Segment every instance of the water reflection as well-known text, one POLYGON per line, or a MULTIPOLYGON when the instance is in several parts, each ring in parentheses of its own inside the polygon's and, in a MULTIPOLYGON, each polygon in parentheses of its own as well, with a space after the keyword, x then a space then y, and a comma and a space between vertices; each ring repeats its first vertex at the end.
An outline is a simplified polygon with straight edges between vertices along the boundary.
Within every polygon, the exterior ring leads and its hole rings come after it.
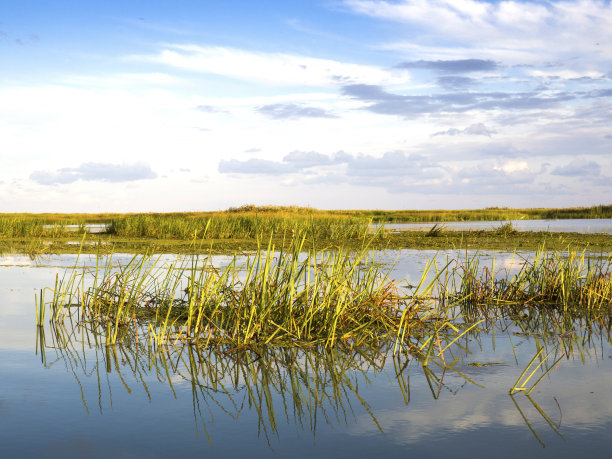
MULTIPOLYGON (((51 343, 46 342, 44 328, 38 327, 37 346, 43 365, 48 368, 61 363, 72 373, 79 388, 84 409, 89 413, 93 402, 101 414, 105 405, 113 406, 112 374, 119 378, 124 390, 130 394, 135 386, 141 386, 140 392, 149 399, 148 381, 152 378, 165 383, 174 396, 187 385, 193 398, 193 416, 197 434, 203 431, 212 443, 208 427, 217 415, 226 415, 236 421, 244 410, 257 412, 257 432, 268 440, 277 434, 279 423, 293 424, 301 430, 310 431, 314 438, 319 424, 347 424, 356 404, 370 414, 373 422, 378 423, 368 404, 360 394, 360 384, 366 384, 384 367, 386 355, 357 348, 311 349, 281 348, 205 349, 187 345, 179 347, 161 348, 133 339, 114 346, 104 346, 104 339, 81 326, 79 330, 70 331, 62 327, 54 327, 51 331, 51 343), (85 394, 83 379, 94 377, 97 381, 98 394, 85 394)), ((406 392, 406 404, 409 400, 409 386, 400 373, 398 383, 406 392)))
MULTIPOLYGON (((300 349, 266 347, 206 348, 189 345, 158 346, 144 338, 145 330, 137 328, 125 330, 126 335, 120 344, 107 347, 104 331, 89 324, 66 323, 48 328, 37 327, 37 353, 46 369, 62 365, 74 377, 85 412, 96 410, 101 414, 114 405, 117 391, 137 395, 151 401, 150 384, 163 384, 175 399, 182 394, 190 393, 195 435, 204 435, 213 445, 221 416, 237 423, 244 418, 253 419, 252 429, 271 447, 284 439, 286 427, 293 426, 299 435, 307 431, 312 438, 337 426, 352 430, 389 434, 396 428, 388 420, 389 414, 403 412, 414 423, 417 416, 420 428, 432 428, 431 422, 463 429, 491 421, 469 419, 453 400, 464 391, 477 396, 467 406, 488 392, 488 407, 514 419, 502 421, 515 426, 518 419, 542 447, 551 441, 549 432, 565 442, 563 404, 553 395, 554 403, 541 405, 542 393, 536 397, 529 389, 511 393, 530 360, 540 363, 526 389, 539 388, 542 380, 555 380, 555 371, 567 361, 587 363, 610 353, 610 316, 576 316, 570 321, 557 311, 536 311, 515 307, 492 312, 445 351, 440 357, 423 358, 416 352, 401 352, 394 356, 390 348, 373 349, 343 346, 300 349), (421 406, 426 391, 432 400, 445 405, 423 412, 421 406), (416 410, 407 410, 412 403, 411 384, 416 385, 420 398, 416 410), (505 387, 495 392, 501 378, 505 387), (508 415, 507 406, 513 406, 514 415, 508 415), (380 398, 396 400, 391 406, 380 398)), ((571 388, 561 394, 571 401, 571 388)))
MULTIPOLYGON (((90 323, 79 327, 67 320, 60 330, 47 324, 35 333, 34 296, 42 285, 52 285, 57 274, 74 265, 96 267, 96 256, 61 255, 35 261, 16 257, 0 260, 0 457, 69 457, 68 443, 87 444, 93 457, 106 457, 120 450, 127 456, 170 456, 179 451, 197 455, 266 457, 359 456, 368 455, 438 457, 451 453, 457 457, 571 457, 607 452, 612 428, 612 355, 609 308, 593 314, 578 311, 569 316, 551 308, 518 307, 458 308, 452 323, 483 321, 444 352, 446 363, 434 358, 424 367, 417 354, 401 353, 395 361, 384 349, 375 352, 347 347, 331 349, 198 349, 180 346, 159 349, 144 339, 144 330, 128 333, 120 345, 106 348, 104 330, 94 330, 90 323), (553 351, 526 385, 528 391, 547 369, 553 367, 528 396, 525 391, 508 395, 529 362, 544 347, 541 358, 553 351)), ((388 251, 383 261, 395 262, 392 278, 416 280, 433 253, 388 251)), ((496 259, 496 265, 514 269, 513 254, 478 253, 496 259)), ((456 258, 456 252, 439 252, 439 259, 456 258)), ((132 255, 114 255, 125 265, 132 255)), ((86 455, 75 448, 74 458, 86 455)))
MULTIPOLYGON (((601 233, 612 234, 612 219, 560 219, 558 220, 509 220, 513 228, 519 231, 573 232, 582 233, 601 233)), ((437 223, 439 226, 449 230, 464 231, 494 230, 500 227, 504 222, 496 221, 472 221, 456 222, 453 221, 449 222, 441 222, 437 223)), ((436 223, 388 223, 383 225, 386 230, 395 232, 408 231, 426 231, 431 229, 436 223)), ((371 225, 375 230, 379 225, 371 225)))

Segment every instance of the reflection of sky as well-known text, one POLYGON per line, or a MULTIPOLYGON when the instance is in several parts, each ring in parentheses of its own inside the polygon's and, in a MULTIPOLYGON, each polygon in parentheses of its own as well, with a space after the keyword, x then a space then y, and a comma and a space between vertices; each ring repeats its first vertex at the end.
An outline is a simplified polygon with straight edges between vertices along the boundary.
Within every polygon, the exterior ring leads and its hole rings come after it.
MULTIPOLYGON (((348 420, 327 405, 327 419, 320 413, 314 442, 307 423, 300 426, 292 414, 285 416, 279 394, 271 387, 280 434, 272 440, 274 451, 281 456, 338 455, 338 444, 346 455, 377 453, 398 456, 410 451, 419 457, 450 453, 455 457, 514 456, 518 447, 525 455, 566 455, 596 451, 600 444, 608 444, 612 427, 612 399, 608 396, 612 381, 612 350, 606 342, 589 351, 583 363, 577 354, 564 361, 533 390, 532 398, 554 422, 561 420, 560 431, 566 442, 556 435, 524 394, 518 393, 515 398, 531 425, 548 447, 542 449, 507 393, 535 352, 534 339, 511 335, 512 341, 498 330, 496 334, 470 338, 466 352, 455 346, 446 353, 447 362, 459 358, 454 368, 484 388, 478 387, 452 371, 446 372, 436 401, 419 364, 413 359, 403 373, 410 385, 410 402, 406 405, 398 387, 392 359, 387 359, 383 372, 351 377, 370 413, 350 390, 342 396, 348 420), (468 363, 504 362, 508 364, 477 367, 468 363), (385 433, 381 435, 372 415, 385 433)), ((155 455, 178 450, 196 452, 208 451, 222 456, 248 453, 252 456, 266 456, 271 452, 258 427, 257 412, 239 396, 234 401, 237 407, 229 414, 216 404, 222 400, 226 410, 234 405, 225 395, 213 400, 214 390, 200 400, 208 420, 207 429, 214 446, 195 435, 191 384, 170 371, 169 375, 144 365, 134 374, 125 355, 117 353, 123 380, 117 375, 115 366, 108 374, 102 359, 105 350, 87 351, 87 359, 57 359, 54 351, 49 348, 45 370, 34 350, 35 340, 34 295, 43 287, 52 286, 56 276, 76 263, 76 255, 63 255, 36 260, 13 256, 0 259, 0 442, 0 454, 12 445, 24 447, 22 454, 32 453, 38 445, 61 444, 70 451, 80 440, 86 443, 96 457, 108 449, 107 441, 92 433, 92 429, 118 442, 128 452, 155 455), (46 432, 27 444, 19 436, 36 419, 46 426, 46 432), (164 438, 164 446, 151 443, 150 437, 164 438), (59 411, 66 422, 61 425, 53 422, 59 411), (174 382, 175 396, 167 382, 168 377, 174 382), (241 438, 243 447, 236 446, 234 438, 241 438), (86 413, 81 397, 85 400, 90 414, 86 413), (143 375, 146 388, 138 375, 143 375)), ((417 280, 435 252, 389 251, 378 255, 395 279, 417 280)), ((498 266, 508 266, 511 254, 487 252, 482 255, 491 259, 494 255, 498 266)), ((222 377, 220 382, 229 387, 234 379, 242 387, 244 375, 222 377)), ((80 263, 95 267, 96 257, 81 256, 80 263)), ((457 254, 452 250, 436 253, 440 261, 457 254)), ((126 264, 132 255, 115 255, 114 259, 126 264)), ((215 258, 215 265, 228 264, 230 257, 215 258)), ((429 367, 439 378, 443 373, 434 363, 429 367)), ((162 263, 175 261, 175 256, 162 256, 162 263)), ((439 392, 435 380, 432 391, 439 392)))
MULTIPOLYGON (((514 427, 528 429, 508 393, 535 352, 534 344, 526 341, 517 351, 518 365, 515 364, 511 345, 507 337, 498 335, 495 340, 495 351, 492 350, 492 340, 490 335, 484 335, 481 349, 472 341, 468 349, 474 353, 462 356, 465 360, 454 367, 477 383, 486 387, 480 388, 471 384, 452 372, 445 374, 443 387, 438 400, 433 399, 422 370, 416 365, 411 365, 405 373, 410 376, 411 401, 406 407, 382 397, 378 401, 377 418, 389 441, 400 444, 417 444, 421 442, 436 441, 442 431, 458 433, 474 431, 485 427, 499 429, 514 427), (504 366, 474 367, 466 365, 471 362, 493 362, 508 362, 504 366)), ((592 355, 584 364, 578 355, 562 360, 558 368, 538 384, 531 397, 547 415, 555 421, 562 419, 562 432, 569 430, 590 431, 612 421, 612 399, 608 396, 612 381, 612 347, 604 345, 600 356, 592 355), (560 403, 561 414, 553 397, 560 403)), ((545 434, 551 430, 537 410, 521 392, 513 396, 535 429, 545 434)), ((378 429, 365 414, 349 429, 352 435, 377 435, 378 429)), ((387 382, 378 377, 372 392, 392 391, 394 385, 393 376, 387 382)), ((440 377, 441 370, 432 364, 430 368, 440 377)), ((394 368, 388 364, 387 371, 392 374, 394 368)), ((538 373, 529 383, 536 382, 538 373)), ((515 346, 520 339, 513 337, 515 346)), ((367 399, 369 394, 361 394, 367 399)))
MULTIPOLYGON (((509 220, 513 228, 519 231, 539 231, 562 232, 595 233, 603 233, 612 234, 612 219, 565 219, 561 220, 509 220)), ((384 225, 385 229, 393 231, 426 230, 430 229, 435 225, 451 230, 490 230, 499 228, 505 222, 493 221, 469 221, 465 222, 414 223, 390 223, 384 225)))

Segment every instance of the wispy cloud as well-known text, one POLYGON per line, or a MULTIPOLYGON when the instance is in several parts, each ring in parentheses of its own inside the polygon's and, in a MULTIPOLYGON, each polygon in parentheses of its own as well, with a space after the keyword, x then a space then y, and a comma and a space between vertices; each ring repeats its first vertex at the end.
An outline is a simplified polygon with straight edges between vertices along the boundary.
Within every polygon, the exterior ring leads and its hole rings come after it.
POLYGON ((247 160, 242 161, 234 159, 228 160, 223 160, 219 162, 218 170, 220 173, 233 174, 271 175, 281 175, 290 173, 299 170, 292 164, 284 163, 263 159, 252 158, 247 160))
POLYGON ((495 70, 498 68, 498 64, 494 60, 472 59, 461 59, 457 60, 423 60, 408 62, 404 62, 396 65, 397 68, 412 69, 426 69, 444 73, 453 73, 486 72, 495 70))
POLYGON ((464 135, 485 136, 490 137, 497 132, 488 128, 482 123, 476 123, 469 126, 464 129, 451 128, 447 130, 443 131, 439 131, 431 135, 433 137, 444 135, 454 136, 459 135, 464 135))
POLYGON ((564 166, 556 167, 550 174, 568 177, 595 177, 601 174, 601 166, 597 163, 593 161, 588 161, 577 159, 564 166))
POLYGON ((206 113, 227 113, 227 111, 218 107, 210 105, 198 105, 197 107, 196 105, 196 110, 206 113))
POLYGON ((365 109, 375 113, 401 116, 407 118, 412 118, 420 115, 436 113, 455 113, 473 110, 488 110, 511 109, 530 110, 552 108, 558 107, 560 103, 576 99, 577 96, 569 93, 562 92, 555 94, 544 94, 536 92, 460 92, 440 94, 420 95, 404 95, 391 93, 376 85, 356 84, 354 85, 346 85, 341 89, 344 95, 370 103, 365 109))
POLYGON ((397 43, 396 47, 400 48, 404 45, 410 48, 417 37, 422 54, 428 54, 426 47, 430 46, 430 55, 444 55, 452 43, 455 57, 462 52, 481 57, 494 55, 507 61, 515 59, 541 62, 543 58, 549 60, 575 58, 574 65, 593 63, 593 59, 598 57, 602 65, 609 60, 612 50, 612 5, 607 1, 594 0, 570 1, 523 2, 515 1, 492 2, 480 0, 463 0, 459 2, 451 0, 401 0, 397 1, 375 0, 345 0, 344 4, 355 13, 390 21, 410 24, 413 36, 408 35, 407 43, 397 43))
POLYGON ((437 84, 446 89, 451 90, 465 89, 478 83, 478 80, 472 78, 459 76, 444 76, 436 79, 437 84))
POLYGON ((271 104, 258 107, 256 110, 260 113, 277 120, 294 120, 302 118, 337 118, 336 115, 324 109, 316 107, 288 103, 286 104, 271 104))
POLYGON ((200 46, 192 44, 165 45, 159 53, 151 55, 134 55, 127 58, 133 61, 152 62, 176 68, 208 74, 220 75, 246 81, 275 86, 335 86, 340 83, 359 82, 374 84, 380 84, 406 81, 406 76, 401 72, 379 68, 381 67, 356 64, 327 59, 316 58, 294 54, 256 52, 227 47, 211 46, 200 46))
POLYGON ((79 181, 126 182, 148 179, 154 179, 158 175, 145 163, 122 164, 96 163, 91 162, 85 163, 75 168, 62 168, 55 171, 35 171, 30 175, 30 179, 42 185, 54 185, 67 184, 79 181))

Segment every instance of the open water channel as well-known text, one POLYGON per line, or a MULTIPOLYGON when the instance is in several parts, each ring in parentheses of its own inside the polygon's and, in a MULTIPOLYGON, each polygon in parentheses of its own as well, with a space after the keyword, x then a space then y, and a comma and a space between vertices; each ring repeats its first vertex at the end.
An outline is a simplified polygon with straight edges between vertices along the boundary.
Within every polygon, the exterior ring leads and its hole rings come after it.
POLYGON ((491 230, 498 228, 504 223, 511 223, 513 228, 518 231, 557 232, 598 233, 612 234, 612 219, 561 219, 559 220, 511 220, 507 222, 491 221, 440 222, 438 223, 388 223, 384 225, 386 230, 395 232, 404 231, 426 231, 430 229, 435 225, 449 230, 460 231, 468 231, 491 230))
MULTIPOLYGON (((349 349, 302 351, 276 348, 258 356, 217 353, 186 348, 156 355, 145 344, 129 343, 108 347, 82 331, 44 329, 44 336, 36 329, 34 296, 72 265, 95 266, 96 256, 59 255, 35 260, 19 255, 0 256, 0 457, 169 457, 178 455, 224 457, 444 457, 581 457, 609 454, 612 436, 612 351, 609 328, 576 326, 574 331, 561 336, 533 328, 497 323, 464 339, 450 349, 445 360, 454 366, 446 370, 434 363, 424 368, 416 359, 388 354, 357 353, 349 349), (543 367, 555 365, 527 397, 524 390, 510 396, 509 391, 537 351, 539 345, 552 353, 543 367)), ((395 262, 390 275, 408 285, 417 281, 434 252, 407 251, 379 253, 381 262, 395 262)), ((513 255, 504 253, 482 253, 483 260, 495 258, 496 265, 514 269, 513 255)), ((464 255, 446 252, 437 254, 438 259, 464 255)), ((219 266, 229 261, 225 256, 215 260, 219 266)), ((131 256, 115 255, 115 260, 128 260, 131 256)))

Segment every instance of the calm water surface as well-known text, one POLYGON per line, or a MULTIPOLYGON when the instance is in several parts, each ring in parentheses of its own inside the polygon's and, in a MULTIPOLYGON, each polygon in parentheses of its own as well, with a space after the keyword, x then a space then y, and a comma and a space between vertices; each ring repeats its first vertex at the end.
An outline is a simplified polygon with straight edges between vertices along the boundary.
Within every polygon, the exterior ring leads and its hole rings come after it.
MULTIPOLYGON (((519 231, 539 231, 562 232, 593 233, 601 233, 612 234, 612 219, 564 219, 560 220, 511 220, 513 227, 519 231)), ((451 230, 486 230, 495 229, 501 226, 505 222, 493 221, 470 221, 468 222, 441 222, 437 224, 451 230)), ((436 223, 390 223, 384 225, 387 230, 395 231, 428 230, 433 227, 436 223)))
MULTIPOLYGON (((145 345, 100 346, 86 330, 45 330, 44 336, 36 333, 33 298, 40 288, 53 286, 56 276, 75 263, 76 256, 64 255, 36 261, 22 256, 0 257, 0 457, 166 457, 181 454, 220 457, 363 457, 368 456, 407 457, 493 457, 566 457, 608 454, 612 435, 612 350, 605 332, 595 331, 589 340, 578 339, 586 330, 574 334, 573 351, 540 382, 528 398, 523 392, 510 397, 509 391, 536 352, 536 343, 558 350, 569 343, 559 336, 542 336, 499 323, 490 331, 471 336, 450 349, 445 360, 456 363, 445 371, 434 363, 425 368, 412 358, 380 354, 364 355, 341 349, 330 352, 309 352, 275 348, 261 355, 205 352, 186 349, 157 354, 145 345)), ((419 277, 432 252, 401 251, 385 253, 380 259, 396 262, 392 275, 413 284, 419 277)), ((513 267, 511 255, 486 253, 482 256, 496 259, 496 266, 513 267)), ((96 265, 95 257, 81 257, 78 263, 96 265)), ((226 256, 215 261, 219 266, 230 262, 226 256)), ((457 254, 439 253, 438 258, 457 254)))

